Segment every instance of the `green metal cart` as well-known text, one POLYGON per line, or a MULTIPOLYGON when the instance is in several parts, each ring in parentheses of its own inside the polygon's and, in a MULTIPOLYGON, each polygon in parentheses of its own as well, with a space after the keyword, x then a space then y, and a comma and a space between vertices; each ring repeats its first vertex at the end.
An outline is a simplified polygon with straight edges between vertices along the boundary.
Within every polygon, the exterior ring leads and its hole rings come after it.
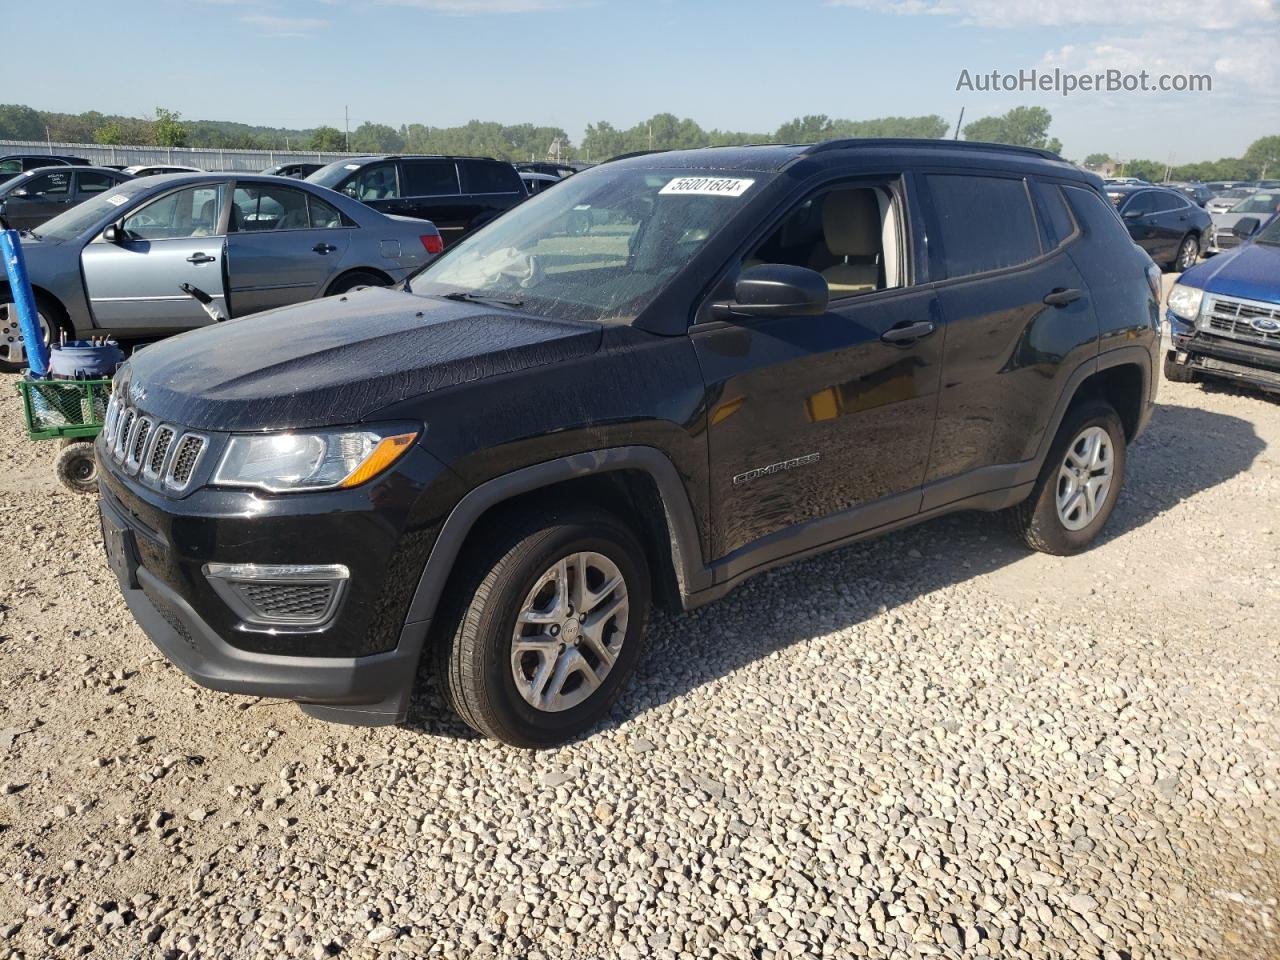
POLYGON ((94 453, 94 440, 102 430, 111 393, 112 381, 108 379, 34 379, 25 377, 16 384, 22 396, 25 425, 31 440, 59 440, 62 446, 55 465, 58 480, 75 493, 96 493, 97 464, 94 453))

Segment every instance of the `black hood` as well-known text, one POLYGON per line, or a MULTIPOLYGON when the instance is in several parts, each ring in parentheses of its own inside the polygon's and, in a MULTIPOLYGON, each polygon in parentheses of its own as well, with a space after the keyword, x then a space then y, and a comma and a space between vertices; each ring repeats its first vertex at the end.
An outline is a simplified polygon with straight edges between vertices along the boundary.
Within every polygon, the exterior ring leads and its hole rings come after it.
POLYGON ((204 430, 243 431, 305 428, 358 422, 390 404, 436 390, 590 354, 597 348, 602 333, 599 324, 554 320, 479 304, 457 303, 380 288, 371 288, 199 329, 141 349, 118 374, 116 389, 124 388, 142 411, 177 424, 204 430))

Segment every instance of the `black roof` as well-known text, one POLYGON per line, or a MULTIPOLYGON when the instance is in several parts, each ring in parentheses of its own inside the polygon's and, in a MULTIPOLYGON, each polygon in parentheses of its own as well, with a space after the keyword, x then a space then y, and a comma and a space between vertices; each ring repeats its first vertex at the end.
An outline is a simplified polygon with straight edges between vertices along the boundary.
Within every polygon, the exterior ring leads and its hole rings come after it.
POLYGON ((843 151, 870 152, 891 152, 899 156, 933 157, 949 155, 996 160, 1048 160, 1077 173, 1079 169, 1068 163, 1055 153, 1044 149, 974 141, 898 138, 843 138, 808 144, 766 144, 699 148, 690 150, 640 151, 613 158, 607 163, 626 162, 646 165, 646 158, 667 167, 713 167, 726 170, 776 171, 798 159, 843 151))
POLYGON ((380 155, 345 156, 328 163, 352 163, 361 165, 372 162, 405 159, 413 159, 482 160, 498 162, 495 157, 487 156, 461 155, 397 154, 384 154, 380 155))

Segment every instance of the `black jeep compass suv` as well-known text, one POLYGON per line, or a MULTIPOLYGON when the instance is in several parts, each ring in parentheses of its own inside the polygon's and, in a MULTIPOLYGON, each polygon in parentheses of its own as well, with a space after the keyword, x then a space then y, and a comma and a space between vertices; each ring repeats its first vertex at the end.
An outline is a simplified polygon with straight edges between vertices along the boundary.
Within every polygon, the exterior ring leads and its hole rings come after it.
POLYGON ((141 350, 118 374, 106 428, 97 445, 106 551, 135 617, 164 653, 198 682, 220 690, 292 698, 315 717, 376 724, 403 719, 422 663, 469 725, 512 744, 543 746, 583 733, 607 710, 642 655, 651 603, 696 607, 767 568, 953 510, 1003 511, 1031 547, 1063 555, 1086 548, 1108 521, 1124 478, 1126 446, 1144 426, 1154 401, 1159 271, 1128 236, 1096 178, 1042 151, 950 142, 859 140, 651 154, 596 166, 533 198, 460 243, 398 289, 366 289, 182 335, 141 350))

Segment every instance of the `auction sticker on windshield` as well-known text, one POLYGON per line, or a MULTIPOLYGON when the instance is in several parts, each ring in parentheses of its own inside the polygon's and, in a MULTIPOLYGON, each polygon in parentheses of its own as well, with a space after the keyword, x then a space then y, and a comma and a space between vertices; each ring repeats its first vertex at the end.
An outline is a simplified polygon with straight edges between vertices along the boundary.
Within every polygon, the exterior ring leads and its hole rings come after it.
POLYGON ((710 177, 680 177, 671 181, 658 192, 664 195, 697 195, 739 197, 754 183, 753 179, 722 178, 710 177))

